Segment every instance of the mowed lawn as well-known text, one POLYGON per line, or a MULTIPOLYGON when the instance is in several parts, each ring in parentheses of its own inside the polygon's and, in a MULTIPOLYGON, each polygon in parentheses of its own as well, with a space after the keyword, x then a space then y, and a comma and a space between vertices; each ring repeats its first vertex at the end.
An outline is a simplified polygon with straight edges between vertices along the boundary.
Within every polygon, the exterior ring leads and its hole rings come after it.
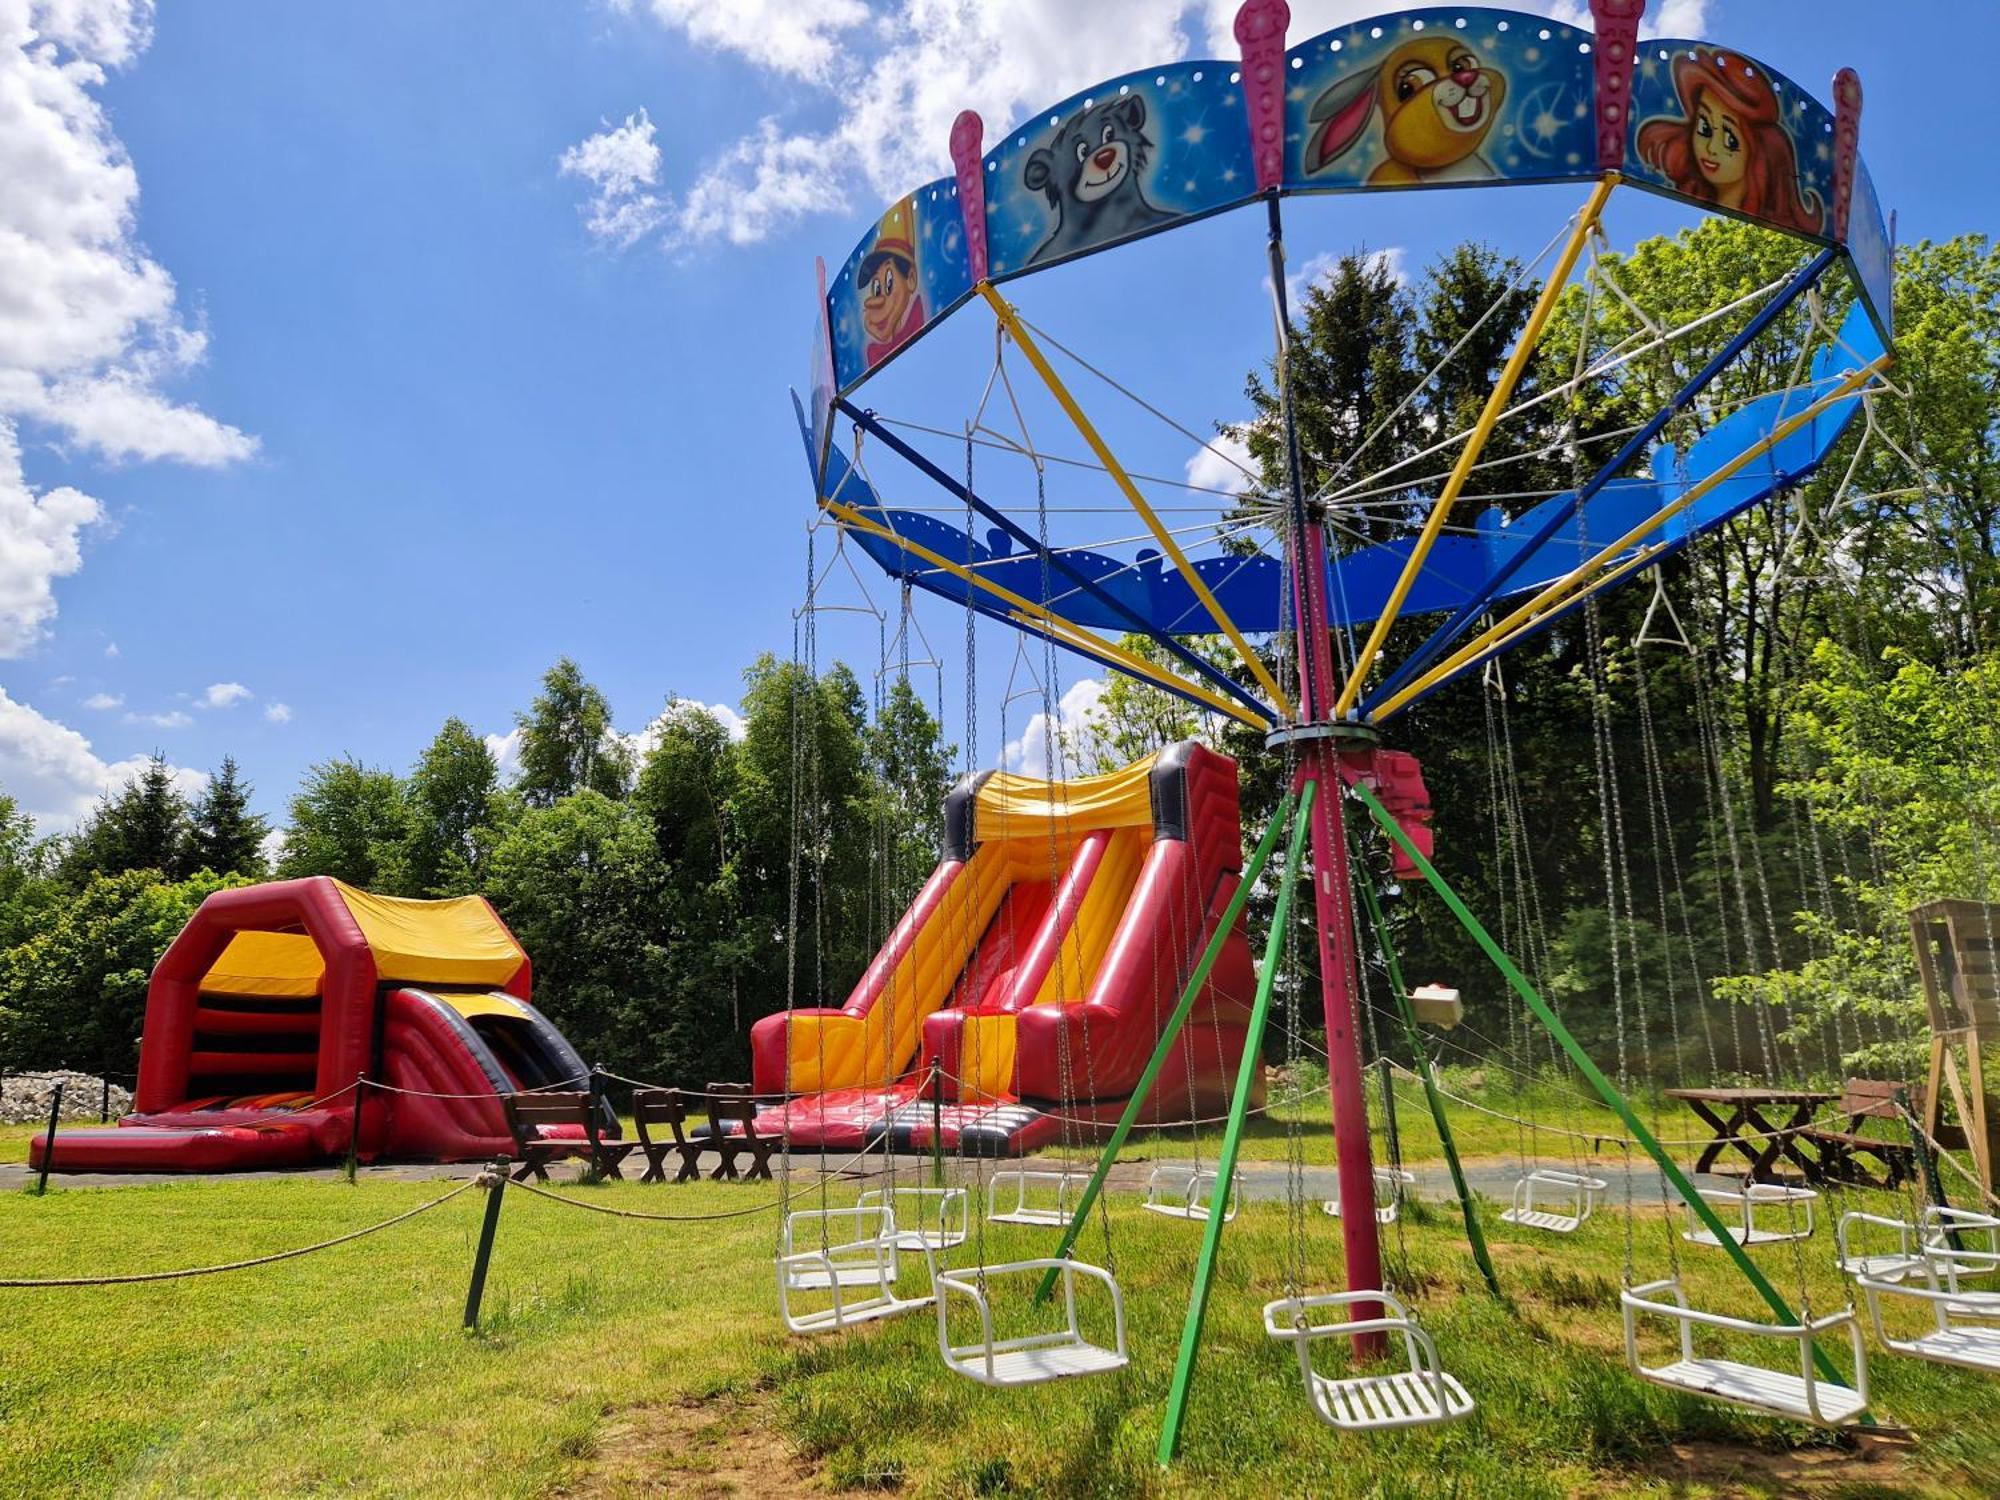
MULTIPOLYGON (((1509 1302, 1484 1292, 1450 1211, 1420 1206, 1384 1234, 1393 1276, 1480 1407, 1466 1422, 1415 1432, 1338 1435, 1309 1416, 1292 1350, 1265 1337, 1260 1310, 1294 1281, 1329 1290, 1340 1284, 1339 1224, 1317 1212, 1252 1202, 1227 1229, 1182 1461, 1163 1472, 1152 1458, 1201 1230, 1117 1201, 1082 1244, 1086 1259, 1112 1262, 1126 1294, 1134 1364, 1120 1375, 994 1392, 945 1371, 927 1312, 817 1340, 788 1337, 778 1319, 772 1265, 775 1213, 681 1224, 621 1220, 509 1192, 479 1336, 458 1327, 484 1196, 477 1190, 381 1235, 288 1263, 178 1283, 72 1290, 0 1290, 0 1494, 780 1494, 838 1490, 926 1495, 1958 1495, 1990 1492, 2000 1467, 2000 1381, 1871 1352, 1877 1413, 1916 1432, 1911 1446, 1861 1445, 1644 1386, 1625 1373, 1616 1298, 1628 1247, 1624 1215, 1606 1211, 1568 1240, 1487 1224, 1509 1302), (1287 1249, 1302 1233, 1305 1266, 1287 1249)), ((431 1200, 452 1184, 309 1179, 0 1194, 0 1242, 8 1277, 137 1272, 240 1258, 333 1236, 431 1200)), ((1718 1252, 1676 1247, 1656 1207, 1633 1221, 1630 1253, 1640 1279, 1666 1275, 1677 1258, 1699 1303, 1748 1315, 1755 1301, 1718 1252)), ((1831 1218, 1843 1206, 1904 1207, 1890 1195, 1847 1195, 1809 1243, 1756 1252, 1781 1290, 1824 1313, 1847 1297, 1832 1264, 1831 1218)), ((560 1187, 591 1204, 709 1215, 773 1202, 769 1185, 639 1186, 560 1187)), ((1046 1253, 1049 1231, 978 1226, 951 1265, 1046 1253)), ((28 1130, 7 1130, 0 1155, 19 1161, 28 1130)), ((852 1202, 853 1186, 834 1184, 828 1202, 852 1202)))

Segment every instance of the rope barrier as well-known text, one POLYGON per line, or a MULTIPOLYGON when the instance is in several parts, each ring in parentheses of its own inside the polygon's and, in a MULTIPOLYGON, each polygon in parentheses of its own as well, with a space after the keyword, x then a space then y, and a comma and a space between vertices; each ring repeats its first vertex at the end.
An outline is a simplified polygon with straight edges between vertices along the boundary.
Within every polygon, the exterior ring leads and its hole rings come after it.
POLYGON ((491 1186, 492 1174, 484 1171, 437 1198, 378 1223, 317 1243, 229 1263, 166 1271, 90 1277, 0 1279, 0 1288, 29 1289, 120 1285, 176 1280, 242 1270, 297 1258, 367 1237, 440 1207, 476 1186, 491 1186))
MULTIPOLYGON (((363 1086, 381 1091, 405 1096, 443 1100, 499 1100, 507 1096, 495 1091, 468 1093, 443 1093, 412 1089, 387 1084, 371 1078, 360 1078, 336 1093, 314 1103, 326 1102, 358 1086, 363 1086)), ((511 1090, 513 1094, 524 1095, 567 1090, 588 1081, 591 1076, 589 1071, 547 1084, 511 1090)))

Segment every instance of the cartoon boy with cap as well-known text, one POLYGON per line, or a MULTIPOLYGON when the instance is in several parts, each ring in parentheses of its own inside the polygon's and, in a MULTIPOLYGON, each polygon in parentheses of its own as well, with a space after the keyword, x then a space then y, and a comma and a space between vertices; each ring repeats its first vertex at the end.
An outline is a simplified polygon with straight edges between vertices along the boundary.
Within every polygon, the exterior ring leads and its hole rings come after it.
POLYGON ((871 368, 920 330, 927 316, 917 285, 911 201, 906 198, 890 208, 880 222, 874 244, 860 264, 858 279, 863 327, 867 335, 865 358, 871 368))

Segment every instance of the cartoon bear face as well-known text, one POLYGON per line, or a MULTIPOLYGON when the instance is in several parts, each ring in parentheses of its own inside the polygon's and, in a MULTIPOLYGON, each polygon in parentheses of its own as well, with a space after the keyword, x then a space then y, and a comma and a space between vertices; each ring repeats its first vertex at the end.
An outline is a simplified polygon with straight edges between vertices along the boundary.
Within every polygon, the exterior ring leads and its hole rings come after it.
POLYGON ((1143 129, 1149 116, 1146 101, 1136 93, 1106 99, 1063 123, 1025 159, 1021 181, 1028 190, 1043 193, 1055 215, 1050 234, 1030 259, 1032 263, 1078 252, 1138 231, 1171 217, 1147 201, 1141 182, 1154 145, 1143 129))
POLYGON ((1142 132, 1148 114, 1144 100, 1135 94, 1107 100, 1073 117, 1058 130, 1051 141, 1030 154, 1023 171, 1024 186, 1045 193, 1052 205, 1059 207, 1065 197, 1085 204, 1110 197, 1129 182, 1136 187, 1136 174, 1144 168, 1153 142, 1142 132))

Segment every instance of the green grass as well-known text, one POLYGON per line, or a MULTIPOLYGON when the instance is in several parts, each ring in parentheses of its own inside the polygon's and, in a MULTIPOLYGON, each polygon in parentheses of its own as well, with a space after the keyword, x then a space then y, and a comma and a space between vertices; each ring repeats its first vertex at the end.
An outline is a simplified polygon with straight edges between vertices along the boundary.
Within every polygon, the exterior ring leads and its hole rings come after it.
MULTIPOLYGON (((1120 1375, 1013 1392, 989 1392, 943 1370, 928 1314, 812 1341, 785 1337, 775 1313, 770 1215, 695 1225, 628 1222, 512 1195, 504 1210, 482 1336, 457 1328, 480 1215, 477 1192, 380 1236, 285 1265, 166 1285, 71 1291, 0 1291, 0 1494, 422 1493, 536 1495, 585 1488, 690 1494, 787 1493, 806 1487, 945 1496, 1778 1494, 1796 1492, 1793 1478, 1759 1479, 1766 1466, 1823 1458, 1837 1494, 1964 1494, 2000 1466, 2000 1405, 1981 1376, 1882 1356, 1873 1363, 1879 1411, 1923 1435, 1914 1453, 1863 1470, 1827 1437, 1640 1386, 1623 1372, 1615 1301, 1626 1244, 1622 1216, 1604 1213, 1566 1241, 1489 1226, 1511 1307, 1484 1295, 1446 1212, 1420 1208, 1384 1236, 1394 1277, 1481 1408, 1471 1420, 1442 1429, 1362 1438, 1331 1433, 1308 1416, 1292 1354, 1263 1335, 1261 1305, 1287 1291, 1290 1220, 1283 1204, 1248 1204, 1228 1230, 1182 1462, 1162 1473, 1152 1456, 1200 1230, 1113 1203, 1111 1256, 1127 1298, 1134 1366, 1120 1375), (1695 1444, 1715 1468, 1685 1486, 1666 1454, 1671 1443, 1695 1444)), ((330 1236, 427 1200, 443 1183, 238 1182, 0 1195, 0 1237, 11 1276, 143 1270, 246 1256, 330 1236)), ((766 1200, 764 1186, 643 1187, 629 1183, 577 1190, 592 1202, 654 1211, 711 1212, 766 1200)), ((1816 1310, 1844 1300, 1825 1228, 1796 1259, 1784 1245, 1758 1252, 1779 1287, 1795 1296, 1802 1259, 1816 1310)), ((1748 1309, 1750 1298, 1718 1253, 1680 1247, 1692 1289, 1712 1307, 1748 1309)), ((1339 1284, 1339 1226, 1315 1211, 1304 1218, 1308 1287, 1339 1284)), ((983 1235, 987 1260, 1045 1252, 1049 1234, 991 1225, 983 1235)), ((1635 1223, 1637 1273, 1665 1275, 1670 1255, 1661 1219, 1635 1223)), ((1102 1261, 1106 1242, 1093 1225, 1082 1253, 1102 1261)), ((978 1236, 951 1260, 971 1264, 978 1236)))
MULTIPOLYGON (((1982 1376, 1878 1354, 1871 1364, 1878 1414, 1919 1434, 1914 1450, 1870 1465, 1834 1438, 1640 1385, 1625 1372, 1616 1299, 1629 1251, 1624 1217, 1607 1210, 1568 1240, 1513 1230, 1482 1206, 1508 1303, 1485 1295, 1448 1207, 1416 1204, 1383 1237, 1392 1275, 1480 1410, 1449 1428, 1363 1437, 1335 1434, 1310 1418, 1292 1351, 1264 1336, 1261 1306, 1291 1289, 1340 1286, 1340 1227, 1313 1207, 1296 1221, 1281 1203, 1248 1203, 1227 1231, 1181 1462, 1162 1472, 1152 1457, 1201 1230, 1112 1199, 1110 1240, 1093 1224, 1078 1253, 1114 1265, 1126 1298, 1134 1365, 1118 1375, 1011 1392, 990 1392, 943 1370, 928 1312, 815 1341, 786 1337, 775 1311, 772 1214, 683 1225, 625 1221, 510 1194, 503 1215, 481 1335, 458 1329, 481 1209, 477 1191, 377 1237, 281 1265, 180 1283, 82 1290, 0 1290, 0 1494, 127 1494, 787 1494, 810 1489, 934 1496, 1435 1495, 1953 1495, 1979 1490, 2000 1467, 2000 1401, 1982 1376)), ((447 1184, 302 1179, 0 1193, 0 1239, 10 1277, 113 1273, 231 1260, 332 1236, 431 1199, 447 1184)), ((1635 1280, 1683 1268, 1698 1305, 1750 1314, 1756 1301, 1719 1253, 1678 1244, 1656 1208, 1635 1218, 1628 1244, 1635 1280)), ((1778 1289, 1824 1313, 1847 1298, 1832 1264, 1832 1220, 1847 1206, 1904 1212, 1888 1193, 1834 1197, 1812 1242, 1756 1252, 1778 1289)), ((771 1201, 765 1185, 611 1185, 563 1191, 642 1212, 710 1213, 771 1201)), ((1468 1158, 1567 1161, 1569 1145, 1547 1131, 1523 1153, 1513 1124, 1454 1105, 1450 1121, 1468 1158)), ((945 1258, 956 1266, 1047 1253, 1050 1232, 975 1224, 974 1240, 945 1258)), ((1435 1137, 1415 1085, 1396 1086, 1406 1159, 1435 1182, 1435 1137)), ((1589 1132, 1609 1118, 1548 1086, 1520 1097, 1543 1123, 1589 1132)), ((1331 1162, 1324 1092, 1314 1088, 1296 1108, 1308 1161, 1331 1162)), ((1256 1121, 1245 1147, 1251 1159, 1283 1159, 1288 1131, 1283 1116, 1256 1121)), ((1456 1072, 1447 1086, 1502 1111, 1518 1107, 1512 1088, 1456 1072)), ((1184 1130, 1135 1140, 1131 1156, 1188 1154, 1184 1130)), ((1647 1101, 1640 1111, 1668 1135, 1692 1134, 1693 1117, 1647 1101)), ((0 1127, 0 1161, 21 1161, 34 1127, 0 1127)))

